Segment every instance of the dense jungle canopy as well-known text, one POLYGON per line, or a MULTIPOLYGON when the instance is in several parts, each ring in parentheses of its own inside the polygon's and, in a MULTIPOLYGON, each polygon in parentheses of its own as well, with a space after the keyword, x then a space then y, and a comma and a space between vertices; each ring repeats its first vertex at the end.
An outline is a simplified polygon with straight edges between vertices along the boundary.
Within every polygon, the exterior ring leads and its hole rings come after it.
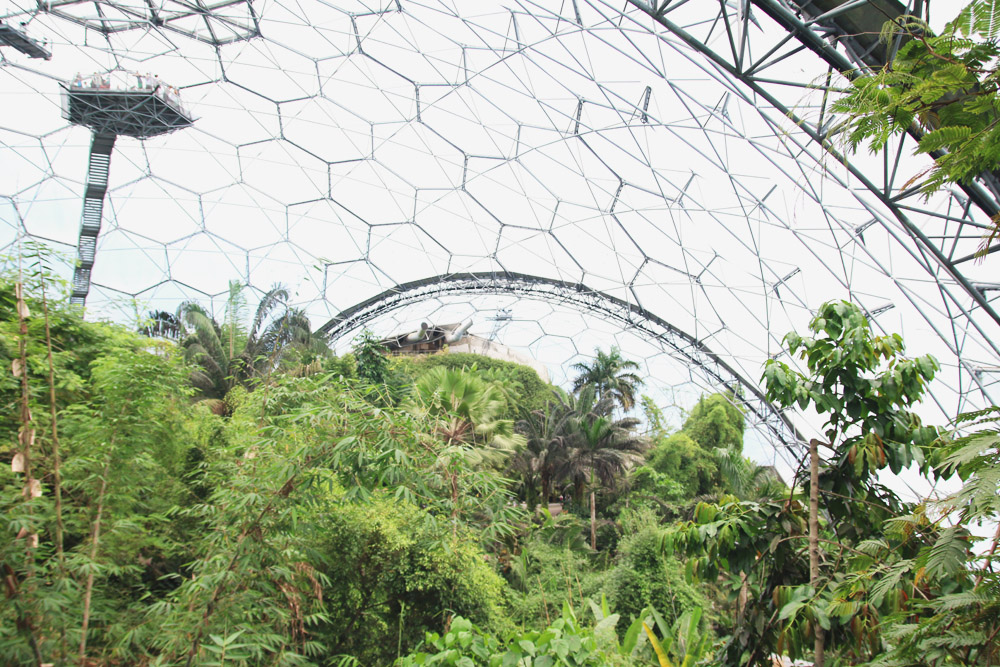
POLYGON ((969 527, 998 516, 995 411, 964 416, 979 432, 956 438, 912 414, 939 366, 930 355, 906 359, 901 337, 874 335, 859 308, 844 301, 823 305, 806 336, 788 335, 789 352, 803 352, 809 374, 774 360, 763 371, 769 396, 779 404, 811 403, 827 417, 827 452, 819 474, 818 572, 809 572, 809 474, 789 480, 743 456, 745 414, 732 393, 704 395, 675 429, 643 391, 648 383, 619 349, 597 350, 592 364, 580 363, 574 391, 546 385, 531 368, 466 353, 391 358, 370 334, 359 338, 353 353, 337 357, 317 342, 278 287, 251 312, 235 282, 225 320, 217 322, 191 304, 181 306, 165 338, 162 313, 134 332, 113 324, 86 322, 50 279, 41 248, 19 280, 2 283, 0 351, 6 369, 1 512, 12 536, 0 548, 5 590, 0 612, 0 654, 6 664, 634 665, 769 664, 778 656, 813 659, 816 636, 823 636, 828 664, 995 664, 1000 600, 992 559, 998 542, 977 551, 969 527), (960 475, 961 491, 943 501, 908 503, 879 481, 878 470, 913 465, 931 477, 960 475), (221 370, 225 392, 210 377, 221 370))

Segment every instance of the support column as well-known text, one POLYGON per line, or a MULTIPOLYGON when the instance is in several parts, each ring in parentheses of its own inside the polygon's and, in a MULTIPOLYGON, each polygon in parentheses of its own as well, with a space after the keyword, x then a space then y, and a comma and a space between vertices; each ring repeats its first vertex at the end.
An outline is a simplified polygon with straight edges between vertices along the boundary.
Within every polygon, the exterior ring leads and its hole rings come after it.
POLYGON ((116 134, 94 133, 92 140, 78 247, 78 261, 73 280, 73 288, 70 303, 83 305, 89 292, 98 236, 101 228, 104 199, 107 191, 110 160, 116 138, 116 134))

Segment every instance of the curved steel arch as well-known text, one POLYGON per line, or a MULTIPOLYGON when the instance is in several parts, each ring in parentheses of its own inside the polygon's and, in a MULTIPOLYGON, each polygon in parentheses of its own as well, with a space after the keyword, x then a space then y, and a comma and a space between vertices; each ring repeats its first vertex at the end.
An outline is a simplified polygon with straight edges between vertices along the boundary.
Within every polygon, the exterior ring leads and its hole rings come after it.
POLYGON ((318 329, 333 342, 380 316, 410 304, 440 296, 457 296, 475 294, 514 294, 558 304, 607 317, 651 339, 661 342, 673 351, 676 357, 701 369, 710 378, 732 390, 778 443, 790 450, 801 452, 804 438, 781 410, 769 402, 756 384, 746 379, 701 341, 638 305, 590 288, 583 284, 512 272, 478 272, 440 275, 400 284, 342 311, 318 329))

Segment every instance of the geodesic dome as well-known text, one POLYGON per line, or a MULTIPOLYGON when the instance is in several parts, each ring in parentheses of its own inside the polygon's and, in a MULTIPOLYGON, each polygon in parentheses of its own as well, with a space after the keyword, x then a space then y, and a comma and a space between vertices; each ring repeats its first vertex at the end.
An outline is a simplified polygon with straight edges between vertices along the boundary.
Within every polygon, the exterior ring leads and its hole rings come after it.
POLYGON ((87 313, 122 318, 136 309, 172 310, 184 298, 220 305, 233 278, 262 291, 281 281, 341 350, 363 326, 383 336, 427 321, 475 321, 473 332, 516 346, 548 364, 554 379, 598 346, 620 345, 626 357, 641 359, 662 403, 688 407, 704 389, 742 388, 759 441, 757 459, 773 458, 812 430, 810 416, 780 413, 759 396, 762 362, 779 354, 785 332, 804 329, 814 307, 841 297, 860 303, 880 330, 902 332, 911 353, 934 353, 943 366, 925 416, 935 422, 990 402, 998 367, 996 295, 990 264, 973 258, 996 204, 991 178, 925 199, 911 182, 929 163, 911 156, 912 139, 903 139, 878 156, 842 154, 830 102, 850 70, 878 64, 880 45, 864 32, 891 13, 919 9, 888 0, 852 8, 853 3, 764 0, 663 1, 525 0, 507 4, 478 0, 243 0, 206 3, 59 0, 40 4, 0 0, 0 16, 50 47, 52 59, 41 63, 7 47, 1 49, 0 239, 11 254, 25 238, 42 239, 74 256, 92 244, 87 313), (105 185, 93 190, 92 131, 63 119, 59 90, 78 75, 151 76, 177 88, 194 124, 145 139, 117 137, 105 185), (103 205, 93 237, 82 236, 81 201, 97 192, 103 205))

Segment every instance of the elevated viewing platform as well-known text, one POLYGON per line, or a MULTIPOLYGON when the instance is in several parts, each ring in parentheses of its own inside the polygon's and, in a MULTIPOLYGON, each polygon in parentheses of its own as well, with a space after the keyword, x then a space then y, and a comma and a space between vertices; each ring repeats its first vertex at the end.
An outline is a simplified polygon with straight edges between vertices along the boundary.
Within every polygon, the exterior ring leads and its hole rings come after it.
POLYGON ((22 25, 21 30, 15 27, 0 21, 0 46, 10 46, 32 58, 39 58, 47 60, 51 59, 52 55, 45 44, 28 36, 22 25))
POLYGON ((142 139, 170 132, 190 126, 194 121, 193 116, 183 108, 177 89, 169 86, 154 76, 117 72, 110 75, 100 74, 85 78, 78 76, 70 83, 61 83, 62 93, 62 117, 73 123, 90 128, 97 134, 122 135, 142 139))

